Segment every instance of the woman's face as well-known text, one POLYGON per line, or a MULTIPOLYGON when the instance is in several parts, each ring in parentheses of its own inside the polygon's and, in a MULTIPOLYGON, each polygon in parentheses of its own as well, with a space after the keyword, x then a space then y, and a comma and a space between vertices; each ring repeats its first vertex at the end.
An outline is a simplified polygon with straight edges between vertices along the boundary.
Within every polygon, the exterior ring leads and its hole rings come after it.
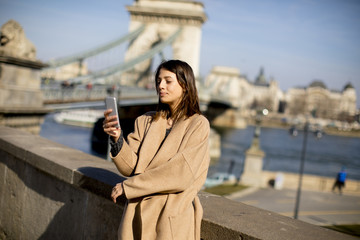
POLYGON ((159 75, 157 81, 158 91, 160 99, 161 102, 169 105, 171 110, 174 110, 180 101, 183 93, 183 89, 180 85, 177 79, 176 74, 172 72, 165 69, 160 69, 159 75))

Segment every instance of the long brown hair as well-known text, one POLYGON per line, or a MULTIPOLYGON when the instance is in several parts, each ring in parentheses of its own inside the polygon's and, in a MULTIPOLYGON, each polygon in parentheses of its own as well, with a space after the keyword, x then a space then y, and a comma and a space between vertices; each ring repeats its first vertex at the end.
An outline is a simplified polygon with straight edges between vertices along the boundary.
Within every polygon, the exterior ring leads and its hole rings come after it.
POLYGON ((157 80, 159 76, 161 68, 173 73, 176 75, 178 83, 184 89, 180 102, 176 108, 173 113, 171 113, 169 105, 161 102, 159 97, 156 116, 154 116, 154 120, 158 120, 160 116, 167 118, 172 117, 175 123, 178 120, 183 117, 189 117, 195 114, 201 114, 195 80, 195 77, 192 69, 186 62, 178 60, 169 60, 161 63, 158 67, 156 71, 155 78, 155 84, 158 95, 159 93, 159 84, 157 80))

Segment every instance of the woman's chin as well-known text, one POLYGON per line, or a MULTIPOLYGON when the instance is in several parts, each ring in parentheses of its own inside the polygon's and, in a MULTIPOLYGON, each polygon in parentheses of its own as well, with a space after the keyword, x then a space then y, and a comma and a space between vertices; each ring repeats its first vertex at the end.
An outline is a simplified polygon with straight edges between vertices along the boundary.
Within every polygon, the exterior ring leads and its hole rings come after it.
POLYGON ((165 98, 160 98, 160 102, 164 104, 168 104, 168 100, 167 102, 165 98))

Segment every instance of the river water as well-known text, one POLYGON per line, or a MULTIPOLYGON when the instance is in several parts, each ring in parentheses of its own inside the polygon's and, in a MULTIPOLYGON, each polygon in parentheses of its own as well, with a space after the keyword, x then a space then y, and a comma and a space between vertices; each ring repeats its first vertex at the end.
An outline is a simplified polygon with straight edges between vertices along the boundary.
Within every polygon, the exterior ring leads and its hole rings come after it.
MULTIPOLYGON (((321 139, 316 139, 313 135, 309 133, 308 138, 306 155, 304 173, 322 176, 335 177, 338 171, 344 166, 350 179, 360 180, 360 138, 336 136, 324 134, 321 139)), ((291 137, 286 129, 261 128, 260 144, 261 148, 266 154, 263 161, 263 169, 271 171, 291 172, 298 173, 300 166, 300 158, 303 141, 303 133, 300 131, 297 137, 291 137)), ((244 165, 245 151, 250 147, 254 132, 254 127, 250 126, 245 129, 225 129, 218 131, 221 136, 221 156, 219 160, 215 165, 211 166, 210 171, 231 172, 239 176, 241 173, 244 165)), ((42 125, 40 135, 51 140, 82 151, 94 155, 104 158, 92 150, 90 141, 92 129, 88 128, 70 126, 57 123, 53 120, 53 114, 49 114, 42 125)))

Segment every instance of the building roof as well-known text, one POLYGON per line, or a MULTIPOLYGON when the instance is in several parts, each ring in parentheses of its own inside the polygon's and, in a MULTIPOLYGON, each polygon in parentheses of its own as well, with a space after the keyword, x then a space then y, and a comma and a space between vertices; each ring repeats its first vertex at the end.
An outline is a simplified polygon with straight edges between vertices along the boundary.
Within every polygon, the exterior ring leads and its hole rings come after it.
POLYGON ((326 85, 322 82, 324 81, 318 80, 314 80, 309 86, 309 88, 314 87, 320 87, 326 89, 327 89, 326 85))
POLYGON ((343 90, 345 91, 346 90, 350 88, 354 89, 353 85, 349 82, 350 83, 348 83, 345 85, 343 90))
POLYGON ((259 74, 255 80, 255 85, 268 85, 268 84, 265 77, 264 72, 264 68, 262 67, 261 66, 259 74))

